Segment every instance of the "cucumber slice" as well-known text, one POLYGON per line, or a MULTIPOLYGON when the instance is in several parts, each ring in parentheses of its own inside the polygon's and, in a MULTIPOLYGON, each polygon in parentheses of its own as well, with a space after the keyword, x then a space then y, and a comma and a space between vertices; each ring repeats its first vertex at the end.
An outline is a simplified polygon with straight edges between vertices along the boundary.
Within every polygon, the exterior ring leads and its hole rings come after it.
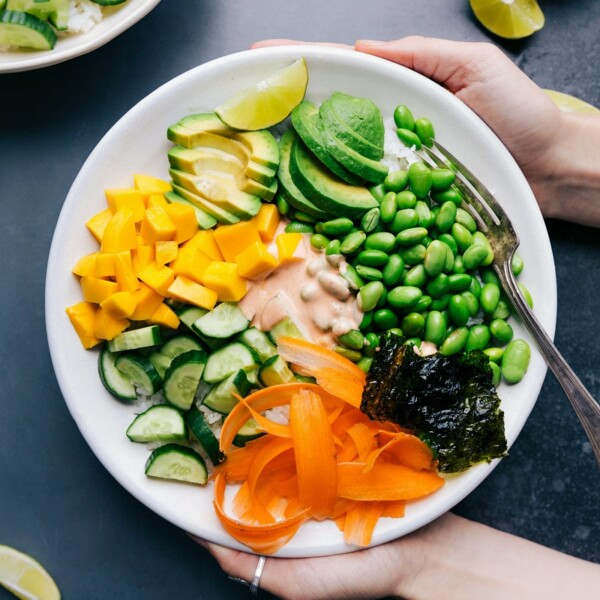
POLYGON ((127 0, 90 0, 93 2, 99 5, 104 6, 112 6, 124 3, 127 0))
POLYGON ((286 361, 277 355, 268 359, 260 369, 258 375, 260 380, 266 387, 288 383, 296 381, 295 376, 289 367, 286 361))
POLYGON ((200 342, 195 338, 189 335, 182 334, 174 336, 164 343, 159 349, 160 353, 172 359, 188 351, 193 350, 202 351, 203 348, 200 342))
POLYGON ((317 383, 316 378, 311 376, 306 376, 295 373, 294 372, 295 380, 301 383, 315 384, 317 383))
POLYGON ((197 320, 193 325, 193 330, 205 337, 216 339, 227 339, 247 329, 249 321, 236 304, 227 302, 222 302, 209 312, 197 320))
POLYGON ((208 472, 205 464, 201 456, 191 448, 172 443, 160 447, 153 451, 148 460, 145 467, 145 473, 148 477, 179 481, 202 485, 206 484, 208 477, 208 472))
POLYGON ((263 387, 259 380, 258 376, 259 368, 256 368, 246 372, 245 373, 251 389, 259 389, 263 387))
POLYGON ((218 383, 241 369, 247 371, 257 368, 259 364, 258 360, 254 353, 248 347, 243 344, 238 342, 234 342, 223 347, 210 355, 207 361, 203 376, 204 381, 208 383, 218 383))
POLYGON ((136 388, 139 388, 147 394, 154 394, 162 388, 162 378, 150 360, 142 355, 132 352, 128 352, 119 354, 115 362, 115 367, 126 377, 133 383, 136 388))
POLYGON ((192 207, 195 212, 198 225, 201 229, 210 229, 217 224, 217 219, 204 211, 195 204, 173 192, 168 192, 164 194, 166 199, 169 203, 176 203, 192 207))
POLYGON ((106 346, 101 351, 99 357, 98 367, 100 378, 104 386, 112 395, 118 399, 126 401, 134 401, 138 398, 134 385, 129 378, 124 375, 116 368, 115 363, 119 355, 111 352, 110 352, 106 346))
POLYGON ((182 323, 183 322, 190 330, 194 322, 209 312, 208 310, 199 307, 186 305, 175 312, 182 323))
POLYGON ((165 374, 172 360, 173 359, 169 357, 157 350, 150 353, 147 358, 154 367, 160 376, 162 381, 164 378, 165 374))
MULTIPOLYGON (((58 30, 66 30, 69 18, 69 0, 7 0, 5 9, 9 10, 25 12, 38 18, 44 21, 50 20, 58 30)), ((5 2, 0 2, 1 6, 5 2)))
POLYGON ((159 326, 157 325, 153 325, 123 332, 107 342, 108 349, 112 352, 118 352, 155 346, 161 343, 162 339, 159 326))
POLYGON ((224 453, 220 449, 219 442, 207 422, 203 414, 196 406, 192 406, 186 415, 185 420, 190 430, 204 449, 213 464, 218 464, 226 458, 224 453))
POLYGON ((245 425, 240 428, 238 432, 234 438, 233 443, 236 446, 241 447, 245 446, 247 442, 262 436, 265 432, 260 428, 254 419, 249 419, 245 425))
POLYGON ((253 350, 258 355, 259 359, 263 362, 277 354, 277 348, 271 341, 266 333, 260 330, 255 327, 251 327, 243 332, 238 336, 238 340, 253 350))
POLYGON ((296 324, 288 316, 274 326, 268 334, 276 345, 278 339, 283 336, 301 339, 305 339, 296 324))
POLYGON ((9 10, 2 10, 0 13, 0 46, 15 46, 43 50, 50 50, 54 48, 57 38, 55 33, 51 26, 37 17, 24 12, 9 10))
POLYGON ((133 442, 137 442, 146 443, 160 441, 168 442, 177 441, 182 441, 187 439, 187 428, 182 414, 174 408, 164 405, 153 406, 137 416, 128 428, 126 432, 127 437, 133 442))
POLYGON ((231 375, 226 379, 213 387, 203 399, 203 404, 212 410, 227 415, 238 402, 238 400, 233 394, 245 397, 248 393, 250 388, 250 384, 244 371, 240 370, 231 375))
POLYGON ((163 384, 163 389, 165 400, 170 404, 182 410, 188 410, 194 402, 195 395, 206 364, 206 354, 204 351, 190 350, 174 358, 166 372, 163 384))

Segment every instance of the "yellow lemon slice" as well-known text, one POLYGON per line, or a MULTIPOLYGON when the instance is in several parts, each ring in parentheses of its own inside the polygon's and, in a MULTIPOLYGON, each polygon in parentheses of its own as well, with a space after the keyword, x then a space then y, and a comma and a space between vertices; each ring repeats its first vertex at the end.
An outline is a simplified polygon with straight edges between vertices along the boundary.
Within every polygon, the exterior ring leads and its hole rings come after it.
POLYGON ((267 128, 282 122, 304 98, 308 82, 308 73, 305 60, 302 58, 250 88, 244 89, 217 108, 215 112, 226 125, 235 129, 253 131, 267 128))
POLYGON ((0 545, 0 584, 10 591, 18 598, 22 600, 60 600, 61 596, 58 588, 48 572, 33 558, 8 546, 0 545))
POLYGON ((536 0, 470 0, 471 7, 475 15, 482 25, 495 34, 501 37, 511 39, 523 38, 531 35, 542 28, 545 20, 543 14, 536 0))
POLYGON ((600 112, 600 109, 576 97, 561 92, 553 91, 555 90, 544 89, 544 92, 551 98, 561 111, 565 112, 586 113, 596 113, 600 112))

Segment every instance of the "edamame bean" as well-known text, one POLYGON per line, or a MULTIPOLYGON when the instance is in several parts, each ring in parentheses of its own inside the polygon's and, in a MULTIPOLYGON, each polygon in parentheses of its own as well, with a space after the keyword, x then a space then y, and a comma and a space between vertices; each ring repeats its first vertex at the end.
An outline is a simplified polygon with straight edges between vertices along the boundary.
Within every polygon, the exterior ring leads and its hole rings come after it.
POLYGON ((456 255, 454 261, 453 267, 452 268, 452 272, 456 274, 465 274, 466 270, 464 266, 463 259, 461 255, 456 255))
POLYGON ((455 222, 451 228, 451 235, 455 240, 457 244, 458 248, 460 252, 464 252, 472 243, 472 236, 468 229, 462 225, 455 222))
POLYGON ((411 286, 398 286, 389 291, 387 297, 388 303, 395 308, 407 308, 417 303, 423 294, 422 290, 417 287, 411 286))
POLYGON ((338 341, 345 347, 353 350, 362 351, 364 346, 365 338, 362 333, 358 330, 351 330, 346 333, 338 337, 338 341))
POLYGON ((386 253, 379 250, 363 250, 358 254, 357 259, 361 266, 362 265, 372 267, 376 267, 385 265, 388 261, 389 257, 386 253))
POLYGON ((488 251, 486 247, 481 245, 476 244, 472 244, 463 254, 463 261, 464 267, 468 270, 474 270, 485 261, 488 255, 488 251))
POLYGON ((458 252, 458 247, 455 240, 450 233, 442 233, 437 239, 447 245, 451 249, 452 253, 456 256, 458 252))
POLYGON ((398 105, 395 109, 393 115, 394 120, 396 127, 409 130, 414 132, 415 124, 415 120, 410 110, 407 106, 403 105, 398 105))
POLYGON ((427 279, 427 274, 423 265, 424 264, 418 264, 413 267, 404 275, 402 283, 406 286, 413 286, 421 288, 425 283, 427 279))
POLYGON ((370 192, 376 200, 377 200, 380 204, 383 199, 386 193, 386 190, 383 184, 384 183, 380 183, 372 186, 368 188, 370 192))
POLYGON ((340 249, 343 254, 352 254, 356 252, 360 249, 367 237, 365 232, 361 231, 355 231, 349 234, 341 241, 340 249))
POLYGON ((488 327, 483 324, 476 324, 469 328, 468 333, 468 338, 466 342, 465 350, 483 350, 490 343, 490 332, 488 327))
POLYGON ((447 309, 448 309, 449 316, 452 322, 458 326, 465 326, 470 317, 470 312, 466 301, 463 296, 456 294, 450 298, 447 309))
POLYGON ((343 217, 333 219, 322 223, 322 232, 327 235, 332 235, 337 236, 341 235, 346 234, 351 230, 354 225, 351 219, 343 217))
POLYGON ((433 310, 437 310, 442 311, 446 309, 448 305, 450 299, 452 295, 449 293, 447 293, 442 295, 437 298, 432 299, 430 307, 433 310))
POLYGON ((340 274, 342 278, 346 281, 348 285, 351 289, 356 290, 360 289, 365 283, 365 282, 360 276, 353 265, 346 263, 344 267, 340 269, 340 274))
POLYGON ((489 283, 493 283, 500 287, 500 282, 498 277, 494 271, 490 268, 481 268, 479 271, 480 278, 484 284, 489 283))
POLYGON ((373 359, 372 357, 363 356, 356 364, 363 372, 368 373, 372 363, 373 359))
POLYGON ((407 339, 405 343, 406 345, 410 347, 419 349, 421 345, 422 341, 419 337, 412 337, 408 339, 407 339))
POLYGON ((416 119, 415 124, 415 132, 423 144, 428 147, 432 146, 435 135, 433 125, 429 119, 423 117, 416 119))
POLYGON ((401 247, 398 249, 398 253, 403 259, 407 265, 414 265, 419 263, 423 261, 425 256, 426 250, 425 246, 421 244, 417 244, 407 247, 401 247))
POLYGON ((451 332, 441 345, 440 349, 440 353, 446 356, 458 353, 464 348, 470 331, 465 327, 459 327, 451 332))
POLYGON ((409 209, 414 209, 418 203, 417 197, 411 190, 405 190, 400 192, 395 195, 396 205, 396 210, 409 209))
POLYGON ((394 327, 396 328, 391 328, 387 330, 387 332, 397 336, 400 337, 404 337, 404 332, 398 327, 394 327))
POLYGON ((479 302, 482 287, 479 281, 476 277, 472 277, 471 282, 468 289, 477 299, 479 302))
POLYGON ((395 240, 397 245, 402 246, 412 246, 419 243, 424 240, 428 233, 427 229, 420 227, 413 227, 401 231, 397 234, 395 240))
POLYGON ((392 233, 397 234, 402 231, 417 226, 419 219, 417 212, 413 209, 403 209, 398 211, 397 211, 389 226, 389 229, 392 233))
POLYGON ((394 286, 399 283, 402 277, 404 269, 404 260, 397 254, 393 254, 389 256, 388 261, 382 271, 383 277, 383 283, 388 287, 394 286))
POLYGON ((393 192, 388 192, 384 197, 381 203, 380 208, 380 218, 383 223, 389 223, 393 220, 395 216, 397 211, 396 200, 396 194, 393 192))
POLYGON ((455 207, 459 207, 462 203, 464 198, 460 192, 454 187, 451 187, 446 190, 432 193, 433 200, 439 204, 442 204, 446 202, 451 202, 455 207))
POLYGON ((471 215, 464 209, 459 207, 457 209, 456 222, 466 227, 472 235, 477 230, 477 226, 475 221, 471 215))
POLYGON ((382 271, 373 267, 366 266, 361 264, 357 264, 355 268, 357 273, 363 279, 367 281, 378 281, 382 280, 383 276, 382 271))
POLYGON ((417 215, 417 225, 429 229, 434 222, 434 218, 431 212, 427 203, 421 200, 417 200, 414 205, 414 209, 417 215))
POLYGON ((492 383, 496 389, 500 384, 501 382, 501 370, 499 366, 499 365, 494 362, 490 361, 489 364, 492 374, 492 383))
POLYGON ((450 201, 446 201, 441 205, 434 224, 440 233, 445 233, 450 231, 455 221, 457 209, 455 204, 450 201))
POLYGON ((424 340, 432 343, 440 347, 446 336, 447 323, 446 319, 442 312, 436 310, 432 310, 427 313, 424 326, 424 340))
POLYGON ((399 324, 399 320, 395 313, 389 309, 383 308, 375 311, 373 318, 375 326, 382 330, 386 330, 397 327, 399 324))
POLYGON ((489 242, 488 238, 481 231, 477 231, 473 233, 473 245, 481 245, 487 249, 487 255, 485 259, 479 264, 482 266, 488 266, 493 262, 494 258, 494 253, 489 242))
POLYGON ((530 308, 533 308, 533 299, 529 291, 523 284, 519 283, 518 286, 520 290, 523 297, 530 308))
POLYGON ((362 230, 366 233, 371 233, 376 229, 379 224, 380 218, 380 208, 373 208, 366 212, 361 221, 361 226, 362 230))
POLYGON ((513 273, 514 276, 516 277, 523 271, 524 265, 523 259, 517 254, 514 254, 511 263, 511 269, 513 273))
POLYGON ((327 237, 318 233, 316 233, 311 236, 310 240, 311 246, 317 250, 322 250, 326 248, 330 241, 327 237))
POLYGON ((402 128, 398 128, 396 132, 398 137, 403 144, 409 148, 413 148, 413 145, 416 150, 420 150, 422 148, 422 144, 418 136, 414 132, 407 129, 402 128))
POLYGON ((355 363, 357 363, 361 360, 362 356, 361 352, 344 347, 344 346, 337 345, 333 347, 334 351, 342 356, 355 363))
POLYGON ((425 317, 417 312, 416 311, 408 314, 403 318, 401 325, 403 332, 408 336, 413 337, 419 335, 423 330, 425 326, 425 317))
POLYGON ((311 215, 308 214, 298 210, 294 210, 293 216, 294 220, 306 223, 313 224, 313 225, 316 223, 317 219, 311 215))
POLYGON ((448 189, 455 180, 455 173, 450 169, 442 168, 432 170, 432 191, 442 191, 448 189))
POLYGON ((449 278, 445 273, 440 273, 435 277, 428 282, 426 288, 427 293, 435 299, 449 292, 449 278))
POLYGON ((507 319, 511 314, 511 307, 509 303, 505 299, 501 297, 498 303, 496 310, 491 315, 492 319, 507 319))
POLYGON ((490 322, 489 327, 490 331, 495 340, 500 344, 504 345, 511 341, 513 336, 513 330, 509 323, 502 319, 494 319, 490 322))
POLYGON ((448 250, 448 246, 441 241, 437 240, 433 240, 426 248, 424 260, 424 269, 427 275, 431 277, 436 277, 444 270, 446 263, 448 250))
POLYGON ((449 291, 454 293, 457 292, 461 292, 467 290, 471 284, 472 278, 469 274, 458 274, 454 273, 448 276, 449 282, 449 291))
POLYGON ((506 347, 504 351, 501 363, 501 371, 504 378, 508 383, 513 384, 518 383, 522 379, 526 372, 528 367, 531 355, 531 351, 527 342, 521 339, 517 339, 510 342, 506 347))
POLYGON ((378 233, 373 233, 367 236, 365 240, 365 248, 369 250, 376 250, 384 252, 390 252, 394 247, 396 242, 396 238, 391 232, 376 232, 378 233))
POLYGON ((477 298, 471 291, 466 291, 461 293, 467 302, 467 306, 468 306, 471 317, 475 317, 479 312, 479 302, 477 298))
POLYGON ((488 347, 482 351, 488 356, 489 360, 498 363, 501 361, 504 352, 504 348, 494 347, 488 347))
POLYGON ((376 309, 378 309, 385 308, 387 303, 387 296, 388 292, 385 288, 384 291, 376 305, 376 309))
POLYGON ((378 346, 380 342, 380 336, 373 332, 369 332, 365 337, 365 344, 363 352, 366 356, 370 357, 374 356, 378 346))
POLYGON ((427 295, 423 295, 416 304, 410 308, 415 312, 420 313, 427 310, 431 306, 432 302, 431 296, 427 295))
POLYGON ((287 215, 290 210, 290 205, 287 200, 282 196, 284 195, 278 195, 276 200, 276 204, 278 212, 283 216, 287 215))
POLYGON ((340 240, 336 239, 330 241, 327 245, 325 250, 325 254, 328 256, 335 255, 340 255, 341 253, 341 244, 340 240))
POLYGON ((383 284, 379 281, 370 281, 359 290, 357 298, 357 305, 360 311, 365 313, 374 309, 385 290, 383 284))
POLYGON ((286 225, 284 231, 287 233, 315 233, 314 227, 310 224, 297 221, 292 221, 286 225))
POLYGON ((481 309, 488 314, 493 314, 497 307, 500 299, 500 289, 496 283, 487 283, 482 287, 479 299, 481 309))
POLYGON ((443 268, 443 272, 447 273, 451 273, 454 264, 455 258, 454 254, 453 254, 451 249, 447 246, 446 247, 446 260, 443 268))
POLYGON ((369 330, 372 324, 373 315, 373 311, 372 310, 368 312, 365 312, 362 319, 360 324, 359 325, 359 329, 364 332, 365 331, 369 330))
POLYGON ((408 171, 408 178, 410 190, 414 193, 417 198, 423 198, 427 196, 431 189, 432 178, 431 171, 423 162, 415 162, 410 165, 408 171))
POLYGON ((383 184, 386 189, 391 192, 399 192, 407 186, 408 182, 408 172, 405 170, 397 170, 399 171, 394 171, 388 174, 384 180, 383 184))

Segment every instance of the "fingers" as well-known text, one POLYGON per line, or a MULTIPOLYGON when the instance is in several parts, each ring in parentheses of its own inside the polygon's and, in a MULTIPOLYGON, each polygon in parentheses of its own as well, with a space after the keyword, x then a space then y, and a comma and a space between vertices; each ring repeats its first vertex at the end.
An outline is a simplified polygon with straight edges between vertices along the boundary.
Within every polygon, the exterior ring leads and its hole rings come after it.
POLYGON ((258 556, 251 554, 226 548, 209 542, 203 542, 202 546, 206 548, 217 561, 219 565, 228 575, 241 578, 249 582, 252 580, 258 563, 258 556))
POLYGON ((253 43, 251 46, 252 49, 285 45, 313 45, 334 47, 344 49, 353 49, 353 47, 348 45, 336 43, 322 42, 312 42, 284 39, 268 39, 253 43))

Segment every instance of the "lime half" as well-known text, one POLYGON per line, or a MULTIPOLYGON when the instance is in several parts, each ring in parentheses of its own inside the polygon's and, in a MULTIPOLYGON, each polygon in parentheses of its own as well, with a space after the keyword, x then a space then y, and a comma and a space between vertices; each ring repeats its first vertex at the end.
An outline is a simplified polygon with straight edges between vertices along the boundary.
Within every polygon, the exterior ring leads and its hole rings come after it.
POLYGON ((565 112, 582 113, 596 113, 600 112, 600 109, 576 97, 561 92, 553 91, 555 90, 544 89, 544 92, 551 98, 561 111, 565 112))
POLYGON ((544 27, 544 15, 536 0, 470 0, 471 7, 475 15, 482 25, 491 32, 503 38, 516 39, 527 37, 544 27))
POLYGON ((215 112, 226 125, 235 129, 252 131, 268 128, 282 122, 304 98, 308 82, 308 73, 304 57, 250 88, 244 89, 227 101, 216 108, 215 112))
POLYGON ((0 584, 22 600, 60 600, 61 596, 57 586, 46 570, 33 558, 8 546, 0 545, 0 584))

